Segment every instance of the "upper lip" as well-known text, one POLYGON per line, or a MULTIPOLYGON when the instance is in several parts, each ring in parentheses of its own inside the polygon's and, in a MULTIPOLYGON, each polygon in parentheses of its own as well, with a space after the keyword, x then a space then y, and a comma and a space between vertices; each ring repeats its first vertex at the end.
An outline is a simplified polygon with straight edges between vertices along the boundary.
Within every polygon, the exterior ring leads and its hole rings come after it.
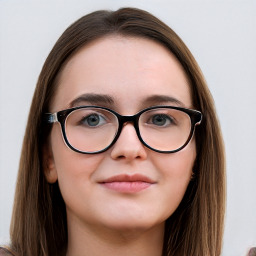
POLYGON ((100 183, 120 182, 140 182, 153 183, 157 183, 148 177, 144 175, 138 174, 129 175, 127 174, 122 174, 120 175, 112 176, 112 177, 102 180, 100 183))

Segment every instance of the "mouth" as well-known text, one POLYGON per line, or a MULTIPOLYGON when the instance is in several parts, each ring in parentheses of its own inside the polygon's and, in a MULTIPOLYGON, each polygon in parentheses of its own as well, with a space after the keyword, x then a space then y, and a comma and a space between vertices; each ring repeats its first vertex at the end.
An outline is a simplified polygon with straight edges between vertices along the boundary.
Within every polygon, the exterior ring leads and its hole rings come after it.
POLYGON ((155 181, 146 176, 138 174, 134 174, 136 175, 119 175, 111 177, 100 182, 98 183, 108 189, 118 192, 125 193, 136 193, 146 189, 150 187, 156 183, 155 181))

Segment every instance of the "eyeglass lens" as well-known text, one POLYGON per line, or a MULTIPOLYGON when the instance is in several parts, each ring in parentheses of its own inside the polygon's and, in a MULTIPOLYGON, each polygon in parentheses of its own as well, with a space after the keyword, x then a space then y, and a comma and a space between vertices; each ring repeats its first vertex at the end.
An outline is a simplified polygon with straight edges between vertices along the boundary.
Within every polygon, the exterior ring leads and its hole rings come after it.
POLYGON ((191 121, 189 115, 179 110, 173 109, 162 108, 160 109, 154 109, 143 113, 139 121, 139 127, 142 139, 147 144, 151 147, 158 150, 165 151, 170 151, 175 150, 179 148, 184 145, 188 138, 190 134, 191 126, 191 121))

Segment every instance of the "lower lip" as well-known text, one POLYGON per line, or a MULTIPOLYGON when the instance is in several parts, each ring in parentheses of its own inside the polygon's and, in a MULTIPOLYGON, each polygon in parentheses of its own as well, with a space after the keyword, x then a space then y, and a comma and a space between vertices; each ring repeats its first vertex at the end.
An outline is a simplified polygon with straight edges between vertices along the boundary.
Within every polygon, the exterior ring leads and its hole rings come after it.
POLYGON ((146 189, 152 185, 153 184, 145 182, 139 181, 136 181, 132 182, 110 182, 102 183, 100 184, 107 188, 118 192, 127 193, 134 193, 139 192, 145 189, 146 189))

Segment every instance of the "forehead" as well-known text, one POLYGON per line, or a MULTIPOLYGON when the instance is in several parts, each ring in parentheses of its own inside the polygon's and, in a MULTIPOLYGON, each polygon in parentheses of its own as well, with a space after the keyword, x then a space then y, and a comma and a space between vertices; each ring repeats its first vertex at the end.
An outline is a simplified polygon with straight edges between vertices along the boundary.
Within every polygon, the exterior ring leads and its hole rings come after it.
POLYGON ((130 107, 138 106, 142 100, 153 95, 164 95, 177 98, 179 101, 183 102, 185 107, 191 107, 191 100, 189 83, 185 73, 181 65, 171 52, 159 43, 149 39, 135 37, 113 36, 109 36, 92 42, 82 48, 69 60, 60 73, 57 84, 58 84, 57 90, 53 99, 51 109, 55 111, 69 107, 70 102, 80 95, 85 93, 111 95, 119 109, 123 105, 130 107))

